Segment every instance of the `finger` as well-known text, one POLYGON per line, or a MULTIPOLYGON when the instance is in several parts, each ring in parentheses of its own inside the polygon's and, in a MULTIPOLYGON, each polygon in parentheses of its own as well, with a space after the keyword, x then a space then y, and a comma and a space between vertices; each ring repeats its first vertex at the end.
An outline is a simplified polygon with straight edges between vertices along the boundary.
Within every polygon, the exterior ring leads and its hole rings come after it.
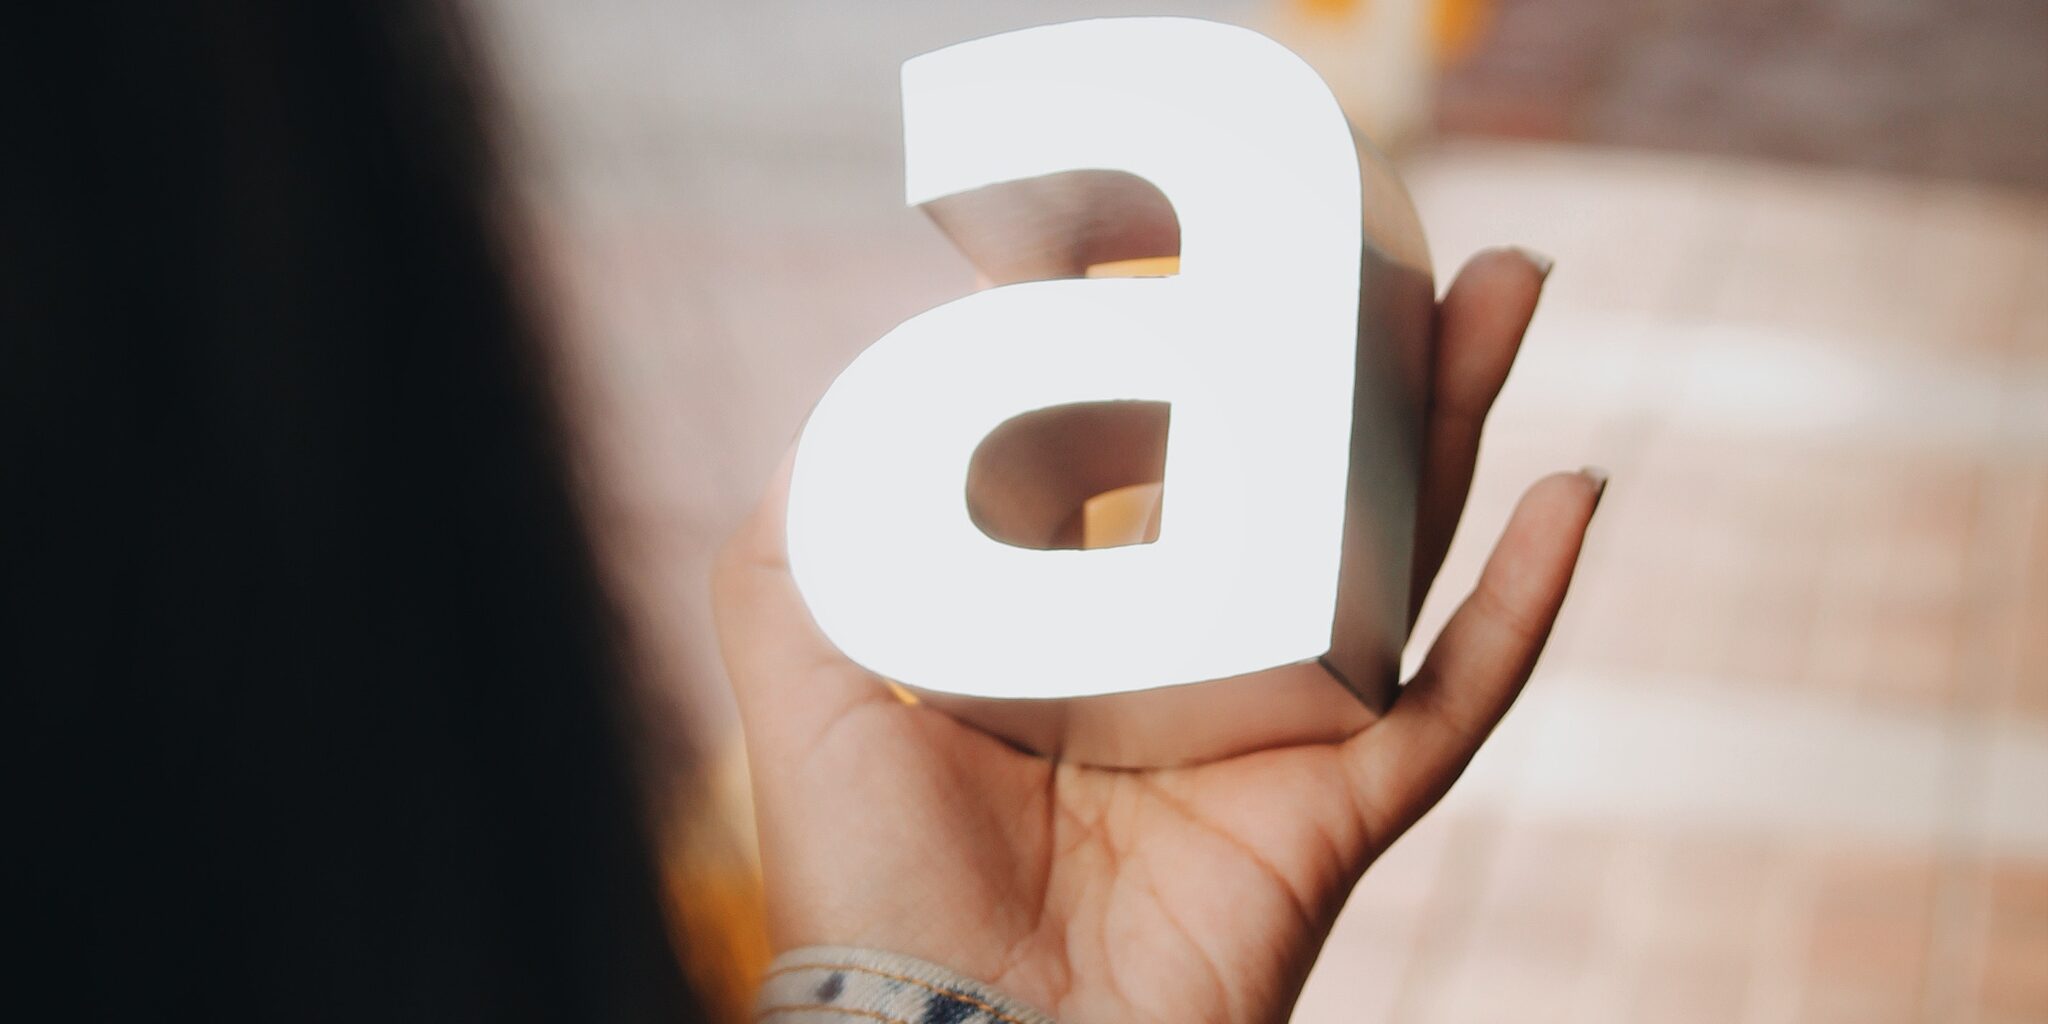
POLYGON ((1546 477, 1525 493, 1472 593, 1448 623, 1413 680, 1404 688, 1385 718, 1348 742, 1354 794, 1368 828, 1381 835, 1397 835, 1441 798, 1515 699, 1536 663, 1566 593, 1588 525, 1605 487, 1605 473, 1592 469, 1546 477))
POLYGON ((759 504, 721 549, 713 571, 713 611, 721 652, 750 743, 792 750, 783 743, 806 744, 851 707, 869 701, 893 701, 879 679, 846 659, 817 628, 789 573, 785 535, 786 508, 794 448, 785 456, 759 504))
POLYGON ((1418 508, 1411 592, 1411 616, 1419 609, 1452 541, 1468 495, 1484 422, 1508 375, 1532 317, 1550 265, 1548 259, 1520 249, 1500 248, 1479 253, 1461 270, 1440 304, 1418 508))

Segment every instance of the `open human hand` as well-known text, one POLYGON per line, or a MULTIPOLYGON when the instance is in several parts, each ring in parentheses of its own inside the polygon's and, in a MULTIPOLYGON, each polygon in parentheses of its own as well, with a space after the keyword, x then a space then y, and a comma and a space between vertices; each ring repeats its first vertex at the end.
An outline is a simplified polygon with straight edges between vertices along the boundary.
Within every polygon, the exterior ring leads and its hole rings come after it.
MULTIPOLYGON (((1348 893, 1374 859, 1444 795, 1527 681, 1562 601, 1605 480, 1597 471, 1562 472, 1537 481, 1522 498, 1479 581, 1386 714, 1347 741, 1264 750, 1198 766, 1144 771, 1094 769, 1032 756, 930 708, 899 702, 880 678, 847 660, 816 629, 790 577, 783 545, 787 462, 756 511, 724 548, 714 578, 714 600, 722 648, 737 696, 753 774, 771 934, 778 948, 826 944, 876 948, 919 957, 983 980, 1070 1023, 1285 1020, 1348 893)), ((1548 267, 1517 249, 1493 249, 1471 260, 1440 302, 1414 553, 1418 601, 1440 566, 1465 505, 1484 421, 1517 353, 1548 267)))

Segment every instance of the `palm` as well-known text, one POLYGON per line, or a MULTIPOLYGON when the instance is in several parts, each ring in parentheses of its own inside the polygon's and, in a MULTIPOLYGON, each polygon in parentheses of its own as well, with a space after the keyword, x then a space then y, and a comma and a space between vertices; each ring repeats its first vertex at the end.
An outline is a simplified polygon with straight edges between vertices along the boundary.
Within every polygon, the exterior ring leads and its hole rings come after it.
POLYGON ((806 830, 842 840, 778 853, 799 878, 818 870, 824 888, 849 875, 848 857, 867 860, 860 877, 917 880, 822 907, 804 907, 801 921, 776 921, 806 942, 825 940, 885 947, 948 963, 1074 1020, 1255 1019, 1298 987, 1369 843, 1342 799, 1342 762, 1331 747, 1299 747, 1181 771, 1111 772, 1053 763, 1021 753, 942 715, 891 701, 857 704, 832 721, 790 775, 816 790, 795 801, 813 811, 842 808, 806 830), (859 796, 849 801, 844 780, 859 780, 859 796))
MULTIPOLYGON (((1487 600, 1468 603, 1392 714, 1349 741, 1263 751, 1188 769, 1101 771, 1029 756, 933 710, 898 702, 877 678, 848 662, 816 631, 790 582, 781 550, 780 487, 728 547, 717 582, 721 632, 752 755, 773 935, 780 945, 857 944, 919 956, 984 979, 1069 1021, 1283 1020, 1352 884, 1374 857, 1443 792, 1527 674, 1568 577, 1598 486, 1575 475, 1546 480, 1530 493, 1481 584, 1487 600)), ((1433 576, 1463 503, 1477 441, 1477 418, 1463 435, 1444 409, 1481 417, 1505 374, 1541 278, 1533 269, 1503 257, 1480 259, 1446 298, 1418 542, 1419 583, 1433 576)))

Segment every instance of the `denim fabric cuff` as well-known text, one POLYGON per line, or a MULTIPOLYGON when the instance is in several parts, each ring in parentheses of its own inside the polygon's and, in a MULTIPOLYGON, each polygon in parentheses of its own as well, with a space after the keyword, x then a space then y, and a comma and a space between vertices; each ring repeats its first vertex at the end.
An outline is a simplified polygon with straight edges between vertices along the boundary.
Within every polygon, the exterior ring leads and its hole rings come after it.
POLYGON ((843 947, 813 946, 784 952, 771 964, 756 1002, 756 1021, 804 1024, 1055 1024, 1050 1017, 999 992, 989 986, 927 961, 880 951, 843 947))

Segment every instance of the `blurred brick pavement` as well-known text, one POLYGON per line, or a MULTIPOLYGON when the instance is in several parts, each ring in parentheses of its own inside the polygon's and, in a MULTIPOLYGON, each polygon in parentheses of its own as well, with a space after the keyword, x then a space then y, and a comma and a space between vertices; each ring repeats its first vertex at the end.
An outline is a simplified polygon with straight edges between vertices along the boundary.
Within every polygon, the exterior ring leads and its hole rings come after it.
POLYGON ((1722 153, 2048 188, 2048 5, 2035 0, 1497 0, 1492 24, 1473 53, 1448 74, 1440 90, 1438 124, 1448 131, 1722 153))

